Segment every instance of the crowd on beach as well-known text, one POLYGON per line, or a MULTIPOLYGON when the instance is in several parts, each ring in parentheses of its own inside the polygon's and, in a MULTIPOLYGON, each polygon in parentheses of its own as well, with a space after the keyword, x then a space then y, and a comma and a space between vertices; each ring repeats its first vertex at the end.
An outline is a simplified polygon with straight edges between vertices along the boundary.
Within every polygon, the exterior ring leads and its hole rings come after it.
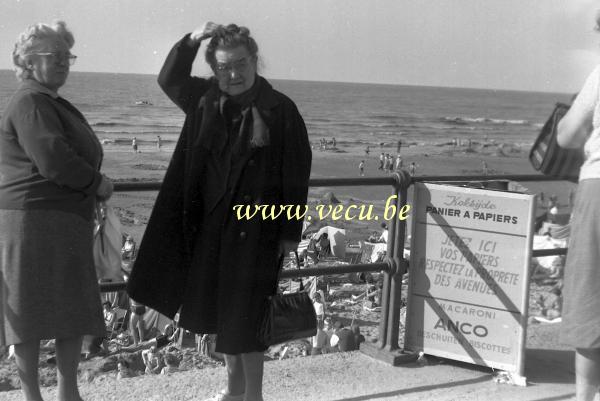
MULTIPOLYGON (((139 147, 138 140, 136 136, 134 136, 131 140, 131 148, 133 152, 134 153, 140 153, 139 147)), ((156 135, 156 150, 160 152, 162 150, 163 144, 163 140, 160 135, 156 135)))
MULTIPOLYGON (((161 329, 157 327, 146 327, 144 317, 149 309, 130 298, 124 291, 103 294, 103 313, 106 330, 106 336, 90 338, 85 342, 82 357, 87 358, 118 356, 116 377, 120 379, 153 374, 167 374, 177 372, 181 361, 181 352, 185 338, 192 336, 196 353, 217 360, 223 360, 223 355, 215 351, 216 334, 194 334, 178 326, 178 315, 161 329), (143 370, 134 368, 131 357, 123 357, 134 353, 139 361, 143 362, 143 370)), ((301 352, 294 356, 314 356, 323 354, 358 350, 365 338, 360 332, 360 327, 352 321, 349 328, 331 312, 327 306, 331 301, 329 294, 334 292, 327 287, 319 289, 315 280, 315 286, 311 293, 317 321, 317 331, 315 335, 302 341, 301 352), (324 301, 329 297, 329 302, 324 301)), ((301 268, 316 265, 320 259, 331 259, 332 255, 331 248, 327 233, 309 239, 310 244, 301 252, 301 268)), ((363 302, 370 308, 376 308, 380 305, 382 284, 381 280, 375 281, 368 275, 365 290, 360 294, 351 296, 352 303, 363 302)), ((137 245, 130 235, 125 235, 122 250, 123 266, 128 266, 135 260, 137 245)), ((374 232, 366 241, 387 242, 387 226, 383 224, 381 233, 374 232)), ((289 355, 286 344, 282 344, 278 353, 280 359, 289 355)), ((129 277, 125 270, 124 281, 129 277)))
MULTIPOLYGON (((160 331, 153 327, 144 328, 138 333, 139 328, 133 323, 136 307, 132 306, 124 315, 118 305, 120 297, 126 296, 123 292, 106 294, 105 299, 113 298, 113 303, 106 300, 103 304, 107 335, 101 338, 93 338, 88 341, 82 355, 85 359, 117 357, 116 378, 121 379, 145 375, 174 373, 179 371, 183 349, 191 346, 187 340, 190 338, 194 341, 193 352, 218 361, 223 360, 223 355, 215 351, 216 336, 212 334, 194 334, 178 327, 177 317, 160 331)), ((312 301, 317 319, 317 331, 314 336, 300 341, 299 350, 295 353, 288 351, 289 345, 284 343, 277 348, 275 355, 280 359, 289 357, 312 356, 331 353, 354 351, 359 349, 361 343, 365 342, 365 337, 361 334, 359 325, 352 322, 349 328, 327 309, 323 290, 313 291, 312 301)), ((367 302, 370 307, 376 308, 381 301, 381 283, 375 283, 371 281, 361 295, 351 297, 354 302, 367 302)))

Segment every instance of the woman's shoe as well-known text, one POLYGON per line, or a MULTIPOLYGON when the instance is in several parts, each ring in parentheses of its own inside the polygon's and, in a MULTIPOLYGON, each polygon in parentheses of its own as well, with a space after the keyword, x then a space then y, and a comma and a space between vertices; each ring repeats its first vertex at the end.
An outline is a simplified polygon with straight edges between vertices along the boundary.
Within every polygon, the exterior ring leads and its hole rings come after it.
POLYGON ((219 393, 212 397, 208 399, 204 400, 205 401, 243 401, 244 397, 244 394, 237 395, 233 396, 233 395, 226 394, 226 390, 223 390, 219 392, 219 393))

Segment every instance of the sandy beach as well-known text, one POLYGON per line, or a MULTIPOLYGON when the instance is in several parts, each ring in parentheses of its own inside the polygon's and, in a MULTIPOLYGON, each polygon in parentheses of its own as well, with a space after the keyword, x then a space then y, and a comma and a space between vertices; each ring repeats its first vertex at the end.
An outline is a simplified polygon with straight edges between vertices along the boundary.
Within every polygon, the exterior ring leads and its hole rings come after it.
MULTIPOLYGON (((490 137, 488 142, 474 142, 470 151, 465 145, 456 147, 449 143, 430 144, 414 143, 402 147, 401 155, 405 167, 414 162, 417 167, 415 175, 469 175, 482 174, 482 162, 486 161, 489 174, 497 175, 508 174, 536 174, 527 159, 529 147, 504 144, 490 137)), ((103 172, 116 181, 161 181, 168 166, 174 145, 170 143, 157 151, 155 143, 147 142, 140 145, 138 153, 134 153, 129 145, 110 143, 104 145, 105 153, 103 172)), ((319 150, 318 142, 314 141, 311 178, 359 177, 358 163, 365 159, 365 177, 381 177, 387 174, 377 169, 380 152, 396 155, 396 143, 387 143, 382 146, 372 144, 369 156, 365 155, 365 147, 338 143, 336 149, 319 150)), ((138 243, 141 239, 157 192, 117 192, 110 201, 118 210, 125 231, 132 235, 138 243)), ((381 211, 392 190, 389 186, 310 188, 309 202, 316 202, 331 191, 342 203, 373 204, 376 211, 381 211)), ((531 182, 521 183, 532 193, 544 193, 545 197, 556 195, 562 211, 568 210, 569 192, 575 189, 575 184, 563 181, 550 182, 531 182)), ((335 225, 348 230, 349 239, 365 239, 370 231, 380 229, 380 222, 338 221, 335 225)), ((316 224, 324 225, 332 222, 324 221, 316 224)))

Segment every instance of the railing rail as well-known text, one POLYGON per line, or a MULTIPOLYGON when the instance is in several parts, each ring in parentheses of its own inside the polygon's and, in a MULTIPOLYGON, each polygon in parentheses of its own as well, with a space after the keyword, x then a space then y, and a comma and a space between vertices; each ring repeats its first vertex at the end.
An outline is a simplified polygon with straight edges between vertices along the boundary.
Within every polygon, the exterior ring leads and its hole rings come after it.
MULTIPOLYGON (((283 279, 363 272, 382 272, 384 276, 382 292, 382 303, 378 343, 370 350, 363 350, 373 356, 387 361, 395 365, 404 357, 398 345, 399 325, 401 302, 401 285, 402 275, 407 271, 408 263, 403 257, 407 223, 403 220, 393 219, 389 223, 389 231, 386 258, 384 262, 335 265, 329 266, 284 270, 279 277, 283 279)), ((561 181, 555 178, 536 174, 508 175, 468 175, 456 176, 436 175, 412 177, 403 170, 392 175, 383 177, 333 178, 316 178, 309 181, 311 187, 375 186, 392 185, 392 194, 397 196, 394 201, 397 210, 407 202, 408 188, 415 182, 451 182, 455 183, 499 181, 531 182, 538 181, 561 181)), ((138 182, 124 181, 115 183, 115 192, 140 191, 156 191, 160 189, 161 181, 144 181, 138 182)), ((567 254, 567 248, 557 248, 553 249, 534 249, 531 256, 536 257, 567 254)), ((107 292, 125 290, 126 282, 100 283, 100 291, 107 292)))

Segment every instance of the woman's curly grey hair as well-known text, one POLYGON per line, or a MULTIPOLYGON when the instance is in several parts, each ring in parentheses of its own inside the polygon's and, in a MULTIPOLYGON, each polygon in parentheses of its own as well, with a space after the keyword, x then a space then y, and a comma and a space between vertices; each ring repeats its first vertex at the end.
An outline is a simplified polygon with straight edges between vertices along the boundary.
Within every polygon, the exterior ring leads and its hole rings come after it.
POLYGON ((220 25, 213 31, 211 39, 207 46, 205 54, 205 60, 210 66, 214 66, 215 62, 215 50, 220 46, 227 48, 234 48, 240 46, 244 46, 248 51, 252 57, 257 57, 258 50, 258 46, 255 40, 250 35, 250 30, 245 27, 241 27, 234 24, 230 24, 226 26, 220 25))
POLYGON ((39 23, 30 26, 18 36, 12 55, 13 63, 15 67, 17 79, 22 80, 30 78, 31 72, 27 65, 29 55, 42 45, 45 40, 58 37, 62 39, 67 45, 69 49, 73 47, 74 43, 74 39, 73 34, 67 29, 65 21, 57 21, 52 24, 39 23))

